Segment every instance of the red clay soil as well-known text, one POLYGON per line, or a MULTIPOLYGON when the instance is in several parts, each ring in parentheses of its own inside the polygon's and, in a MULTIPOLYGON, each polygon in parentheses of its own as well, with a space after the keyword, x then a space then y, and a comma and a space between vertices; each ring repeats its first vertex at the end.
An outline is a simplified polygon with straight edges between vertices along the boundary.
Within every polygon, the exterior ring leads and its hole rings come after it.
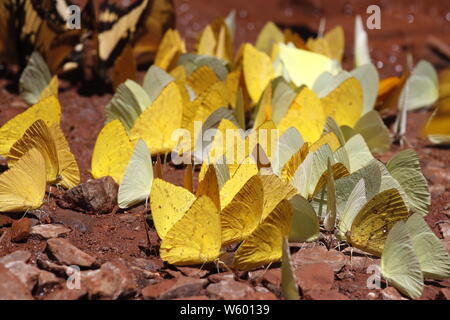
MULTIPOLYGON (((341 23, 346 31, 346 66, 351 67, 354 15, 359 14, 366 18, 365 9, 370 4, 380 4, 382 16, 381 30, 369 30, 369 37, 372 57, 383 77, 401 74, 405 61, 406 50, 411 50, 416 61, 424 57, 439 68, 450 66, 449 60, 441 57, 431 50, 427 44, 427 37, 431 34, 442 40, 450 40, 450 8, 447 1, 326 1, 312 0, 308 1, 282 0, 273 1, 241 0, 214 1, 208 0, 176 0, 178 28, 191 47, 196 34, 213 18, 226 15, 234 7, 237 13, 237 43, 244 41, 254 41, 260 28, 269 20, 288 26, 305 26, 316 32, 321 17, 326 17, 328 28, 341 23)), ((145 210, 143 205, 126 212, 114 212, 102 215, 91 215, 60 208, 55 202, 64 192, 53 190, 42 211, 47 212, 54 223, 61 223, 73 230, 66 237, 72 244, 87 253, 98 258, 100 264, 121 258, 127 266, 158 272, 161 278, 145 277, 134 268, 133 272, 137 280, 135 298, 154 298, 148 288, 140 295, 141 289, 154 283, 162 284, 172 278, 188 277, 197 278, 199 269, 186 269, 164 266, 157 254, 158 238, 150 221, 150 240, 155 247, 148 252, 143 217, 145 210)), ((89 171, 92 151, 98 134, 105 120, 104 107, 111 99, 112 93, 95 94, 97 88, 79 84, 73 85, 66 81, 61 81, 59 98, 62 106, 62 127, 80 167, 82 182, 86 182, 90 177, 89 171)), ((432 199, 432 204, 426 220, 438 237, 443 238, 440 226, 450 223, 450 149, 433 145, 418 135, 431 111, 420 111, 409 114, 407 137, 409 143, 419 154, 424 173, 429 183, 432 199)), ((332 294, 322 291, 309 294, 311 298, 379 299, 386 296, 375 290, 368 290, 366 286, 367 277, 366 268, 371 258, 355 255, 351 263, 345 255, 345 267, 335 270, 332 294)), ((257 276, 253 273, 237 273, 240 283, 251 288, 252 292, 237 296, 216 294, 210 285, 192 294, 201 298, 279 298, 278 282, 280 273, 275 267, 272 272, 257 276)), ((20 243, 11 241, 12 229, 8 226, 0 228, 0 257, 18 250, 25 250, 32 253, 30 262, 33 266, 45 254, 46 242, 32 237, 20 243)), ((26 109, 9 79, 0 78, 0 125, 26 109)), ((428 282, 422 298, 429 299, 444 298, 450 289, 450 279, 442 282, 428 282)), ((167 165, 164 169, 167 178, 174 183, 181 184, 183 171, 167 165)), ((222 283, 227 275, 213 275, 217 272, 215 267, 208 267, 202 276, 211 283, 222 283)), ((60 290, 60 285, 41 292, 34 292, 36 298, 40 299, 60 290)), ((394 144, 389 152, 378 157, 385 162, 402 148, 394 144)), ((450 238, 443 240, 450 250, 450 238)), ((161 297, 178 298, 187 297, 182 295, 161 297)))

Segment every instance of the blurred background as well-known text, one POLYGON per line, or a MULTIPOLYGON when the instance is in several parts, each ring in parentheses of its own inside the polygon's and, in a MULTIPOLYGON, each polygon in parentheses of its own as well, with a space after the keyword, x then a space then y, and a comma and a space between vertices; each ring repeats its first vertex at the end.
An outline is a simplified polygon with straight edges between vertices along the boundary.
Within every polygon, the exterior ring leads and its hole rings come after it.
MULTIPOLYGON (((426 59, 433 63, 437 68, 450 67, 450 57, 441 51, 450 50, 450 0, 386 0, 382 1, 370 0, 239 0, 175 0, 177 15, 177 28, 186 39, 190 49, 193 45, 198 34, 204 27, 216 17, 225 16, 232 10, 236 10, 236 46, 245 41, 254 42, 259 32, 267 21, 272 21, 282 26, 286 26, 317 32, 321 17, 326 18, 326 31, 339 24, 345 29, 346 47, 344 67, 351 66, 353 59, 353 39, 354 17, 360 14, 364 22, 371 15, 366 13, 367 7, 371 5, 378 5, 381 10, 381 30, 368 30, 369 40, 369 45, 373 62, 378 68, 382 76, 399 75, 403 72, 406 61, 406 52, 410 51, 413 55, 414 64, 420 59, 426 59), (436 42, 440 48, 436 49, 436 42)), ((116 1, 131 2, 125 0, 116 1)))

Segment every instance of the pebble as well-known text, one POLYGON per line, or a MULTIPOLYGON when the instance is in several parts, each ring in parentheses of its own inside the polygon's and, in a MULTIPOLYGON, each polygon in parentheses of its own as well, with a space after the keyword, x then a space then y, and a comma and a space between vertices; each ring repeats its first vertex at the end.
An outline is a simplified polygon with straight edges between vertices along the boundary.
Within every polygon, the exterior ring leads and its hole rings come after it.
POLYGON ((47 248, 50 252, 56 259, 60 263, 66 265, 77 265, 81 267, 90 268, 96 266, 96 259, 90 255, 82 251, 70 243, 68 240, 60 238, 55 238, 47 240, 47 248))
POLYGON ((29 261, 31 257, 31 253, 28 251, 22 250, 19 250, 15 251, 10 254, 0 258, 0 264, 8 264, 6 263, 21 261, 25 263, 29 261))
POLYGON ((333 250, 328 251, 325 247, 321 246, 316 246, 316 247, 304 249, 300 250, 292 255, 292 260, 295 266, 299 267, 306 264, 312 264, 322 262, 328 264, 333 271, 334 272, 339 272, 346 263, 347 259, 345 255, 339 251, 333 250))
POLYGON ((200 295, 200 293, 205 286, 209 282, 205 279, 198 279, 181 276, 181 277, 169 279, 166 279, 156 284, 153 284, 146 287, 141 292, 144 299, 159 299, 163 300, 170 299, 183 298, 200 295))
POLYGON ((304 296, 305 299, 310 300, 348 300, 350 299, 346 296, 340 293, 336 290, 309 290, 304 296))
POLYGON ((393 287, 387 287, 381 291, 381 296, 383 300, 407 300, 406 298, 402 297, 400 293, 393 287))
POLYGON ((63 201, 59 201, 58 203, 61 207, 75 210, 91 214, 97 214, 110 213, 117 206, 117 198, 118 186, 111 177, 107 176, 81 184, 67 191, 63 197, 63 201))
POLYGON ((14 221, 12 224, 11 230, 12 232, 11 237, 11 241, 16 242, 20 242, 24 241, 28 238, 30 231, 30 222, 29 218, 22 218, 22 219, 14 221))
POLYGON ((69 233, 71 230, 59 224, 43 224, 41 225, 37 225, 32 227, 30 233, 32 235, 37 236, 44 239, 56 238, 69 233))
POLYGON ((91 271, 85 271, 81 272, 81 286, 87 289, 90 297, 102 299, 117 299, 120 297, 128 297, 133 295, 136 291, 134 277, 130 271, 123 262, 119 261, 107 262, 100 267, 100 269, 91 271))
POLYGON ((229 279, 216 283, 210 284, 207 288, 207 292, 211 295, 222 299, 229 300, 233 300, 244 299, 245 297, 254 293, 253 289, 248 283, 244 282, 240 282, 230 279, 229 279))
POLYGON ((295 274, 297 279, 297 283, 301 289, 304 294, 312 290, 319 290, 326 291, 331 289, 333 285, 334 281, 334 272, 328 264, 324 263, 313 263, 307 264, 301 266, 295 270, 295 274))
POLYGON ((0 263, 0 300, 32 300, 33 298, 30 292, 22 282, 18 278, 2 265, 0 263))

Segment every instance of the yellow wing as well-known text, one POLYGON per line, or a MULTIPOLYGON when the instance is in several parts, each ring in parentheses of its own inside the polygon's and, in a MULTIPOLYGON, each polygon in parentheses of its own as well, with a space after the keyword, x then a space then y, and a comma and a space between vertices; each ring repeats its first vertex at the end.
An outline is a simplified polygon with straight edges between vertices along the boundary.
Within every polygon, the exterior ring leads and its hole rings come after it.
POLYGON ((423 134, 427 135, 430 140, 434 143, 450 144, 450 96, 440 99, 437 104, 437 107, 427 122, 423 130, 423 134))
POLYGON ((226 245, 243 240, 253 232, 260 222, 263 208, 264 197, 263 186, 259 176, 252 176, 245 184, 235 195, 228 205, 224 207, 221 213, 222 237, 223 245, 226 245))
POLYGON ((396 189, 389 189, 380 193, 371 199, 360 211, 353 221, 350 234, 347 235, 347 239, 354 247, 378 256, 381 256, 388 233, 397 221, 407 219, 409 215, 408 210, 398 190, 396 189))
POLYGON ((326 116, 332 116, 340 126, 345 125, 353 127, 362 115, 363 107, 363 90, 358 80, 352 77, 346 80, 334 90, 321 100, 326 116))
POLYGON ((98 135, 92 156, 91 169, 92 169, 91 174, 96 179, 106 176, 110 176, 114 179, 116 183, 120 184, 124 173, 134 149, 134 145, 130 140, 124 127, 119 120, 113 120, 104 126, 98 135))
POLYGON ((53 76, 50 82, 46 88, 42 91, 39 97, 39 101, 47 98, 52 96, 57 97, 58 95, 59 82, 57 76, 53 76))
POLYGON ((153 221, 158 234, 161 239, 164 239, 169 231, 175 224, 179 220, 180 220, 192 205, 196 199, 195 195, 184 188, 176 186, 161 179, 155 179, 152 184, 152 187, 150 195, 150 205, 153 221))
POLYGON ((70 150, 69 145, 59 125, 52 125, 50 129, 51 134, 56 146, 57 153, 59 166, 59 173, 61 180, 59 184, 66 188, 70 189, 74 187, 80 183, 80 174, 78 165, 76 161, 75 157, 70 150))
POLYGON ((32 148, 36 148, 41 153, 45 160, 47 172, 47 182, 52 183, 59 183, 60 179, 59 172, 60 172, 56 145, 49 128, 48 127, 43 120, 36 120, 25 132, 21 139, 18 140, 11 148, 7 157, 8 163, 13 167, 21 157, 32 148))
POLYGON ((247 237, 235 253, 233 266, 238 269, 243 270, 249 270, 281 260, 282 255, 282 242, 284 237, 288 236, 292 220, 292 209, 290 203, 286 200, 282 200, 276 207, 248 238, 247 237))
POLYGON ((176 64, 180 55, 186 52, 185 44, 176 30, 169 29, 165 34, 160 43, 155 59, 154 64, 164 70, 171 70, 176 64))
POLYGON ((4 173, 0 177, 0 212, 20 212, 37 209, 42 205, 45 194, 46 180, 45 160, 41 153, 36 149, 32 148, 18 161, 15 166, 4 173))
POLYGON ((246 86, 249 94, 254 104, 256 104, 259 100, 264 90, 268 84, 274 76, 274 72, 271 61, 269 56, 263 52, 258 50, 251 44, 248 43, 244 45, 243 58, 243 69, 246 86))
POLYGON ((32 106, 22 113, 7 122, 4 126, 0 128, 0 156, 6 157, 13 144, 22 137, 25 132, 36 120, 41 119, 49 126, 60 123, 61 109, 58 99, 54 95, 43 100, 32 106))
POLYGON ((202 92, 206 90, 213 84, 219 81, 219 79, 213 70, 207 65, 203 65, 195 70, 186 80, 188 85, 193 89, 197 96, 201 94, 202 92))
POLYGON ((144 110, 136 121, 130 132, 130 137, 132 141, 143 139, 153 154, 163 154, 171 152, 176 145, 178 141, 172 140, 172 133, 181 127, 183 108, 183 101, 177 85, 172 82, 163 90, 158 98, 153 102, 151 106, 144 110))
POLYGON ((276 175, 272 174, 273 175, 261 175, 260 178, 262 182, 264 194, 264 203, 263 210, 262 219, 265 219, 274 209, 282 200, 286 199, 288 200, 297 193, 297 189, 289 183, 284 181, 276 175))
POLYGON ((217 177, 215 168, 213 164, 209 164, 202 178, 199 182, 198 187, 196 192, 196 196, 199 197, 203 195, 206 195, 213 201, 219 211, 221 209, 220 202, 220 196, 219 185, 217 177))
POLYGON ((300 132, 305 142, 314 142, 319 139, 323 131, 326 121, 326 116, 321 101, 314 92, 306 87, 303 87, 290 107, 287 114, 280 122, 278 126, 281 134, 289 128, 294 127, 300 132))
POLYGON ((201 264, 213 261, 219 257, 221 245, 221 236, 220 215, 214 203, 206 196, 200 196, 192 205, 189 209, 175 224, 167 233, 163 239, 161 244, 160 251, 161 258, 171 264, 180 265, 184 265, 201 264))

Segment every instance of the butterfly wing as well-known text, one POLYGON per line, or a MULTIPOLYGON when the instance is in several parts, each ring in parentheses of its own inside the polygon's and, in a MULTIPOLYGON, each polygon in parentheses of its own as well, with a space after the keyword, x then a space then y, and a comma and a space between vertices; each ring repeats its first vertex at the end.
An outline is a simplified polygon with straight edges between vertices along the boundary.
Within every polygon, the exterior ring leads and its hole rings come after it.
POLYGON ((0 175, 0 212, 20 212, 28 210, 38 209, 42 205, 45 194, 46 180, 45 160, 41 153, 36 149, 32 148, 19 159, 13 168, 0 175))
POLYGON ((49 128, 43 120, 36 120, 25 132, 21 139, 18 140, 11 148, 7 158, 8 162, 12 167, 26 152, 35 147, 43 156, 46 162, 47 174, 47 181, 50 183, 58 183, 60 179, 60 170, 57 151, 55 141, 49 128))
POLYGON ((80 183, 80 174, 77 162, 74 155, 71 151, 68 143, 59 125, 54 125, 49 128, 51 133, 52 137, 55 142, 58 159, 59 167, 59 174, 62 180, 58 183, 62 186, 69 189, 74 187, 80 183))
POLYGON ((424 283, 419 261, 415 253, 412 242, 404 222, 398 221, 393 227, 388 234, 381 259, 381 269, 382 275, 398 289, 403 293, 413 298, 419 298, 422 294, 424 283))
POLYGON ((147 200, 150 194, 153 178, 153 172, 152 161, 150 151, 143 140, 139 140, 136 145, 133 153, 126 169, 121 183, 119 187, 118 196, 119 208, 127 208, 139 203, 147 200))
POLYGON ((180 220, 193 204, 196 199, 195 195, 184 188, 176 186, 161 179, 154 179, 152 185, 150 197, 150 205, 152 214, 152 218, 157 232, 160 238, 164 239, 168 233, 178 220, 180 220))
POLYGON ((129 160, 133 152, 134 145, 130 140, 124 127, 119 120, 113 120, 104 126, 97 138, 95 146, 93 151, 91 167, 92 169, 92 176, 97 179, 104 176, 111 176, 117 183, 121 182, 124 173, 129 160))
POLYGON ((419 260, 420 266, 424 276, 430 278, 438 280, 442 280, 450 277, 450 259, 447 250, 443 247, 442 243, 431 230, 423 218, 420 214, 413 214, 406 222, 405 224, 409 232, 414 250, 419 260))
POLYGON ((213 261, 219 257, 221 245, 221 238, 220 215, 214 203, 206 196, 201 196, 194 201, 188 210, 170 229, 162 240, 160 251, 161 258, 171 264, 180 265, 202 264, 213 261))
POLYGON ((183 110, 183 101, 179 89, 175 83, 170 83, 161 93, 161 95, 154 101, 150 107, 143 111, 136 121, 130 132, 130 136, 133 141, 143 139, 153 154, 163 154, 171 152, 176 145, 178 141, 171 139, 174 132, 181 127, 181 123, 183 110))
POLYGON ((13 144, 23 136, 25 132, 35 121, 39 119, 43 120, 48 127, 54 124, 59 124, 61 115, 61 108, 59 102, 56 97, 49 97, 34 105, 7 122, 4 126, 0 128, 0 155, 6 157, 13 144))
POLYGON ((388 233, 396 222, 407 219, 409 215, 409 211, 397 189, 389 189, 376 195, 368 202, 364 206, 358 213, 351 225, 351 235, 346 237, 350 243, 357 248, 375 255, 380 256, 383 251, 383 247, 388 233))
POLYGON ((261 223, 250 236, 247 237, 235 253, 233 266, 241 270, 249 270, 281 260, 282 255, 282 240, 289 234, 292 218, 292 210, 288 200, 282 200, 277 206, 261 223))

